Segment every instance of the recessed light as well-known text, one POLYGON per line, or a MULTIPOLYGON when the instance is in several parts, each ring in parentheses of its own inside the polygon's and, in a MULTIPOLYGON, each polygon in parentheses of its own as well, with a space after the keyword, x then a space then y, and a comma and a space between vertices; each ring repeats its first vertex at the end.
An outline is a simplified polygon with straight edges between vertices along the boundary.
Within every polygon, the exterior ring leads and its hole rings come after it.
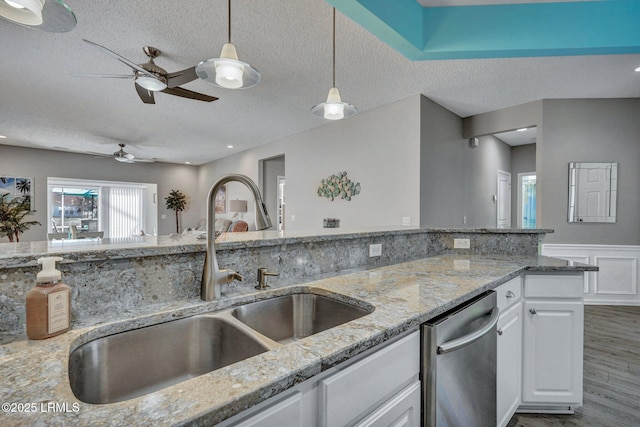
POLYGON ((231 149, 234 148, 234 145, 227 145, 227 148, 231 149))
POLYGON ((515 130, 518 132, 521 132, 526 131, 529 129, 527 128, 520 128, 515 130))
POLYGON ((634 69, 636 70, 633 71, 637 72, 640 72, 640 66, 634 69))
POLYGON ((6 139, 7 137, 8 136, 2 135, 0 135, 0 139, 6 139))
POLYGON ((189 165, 192 163, 190 161, 186 161, 185 164, 189 165))

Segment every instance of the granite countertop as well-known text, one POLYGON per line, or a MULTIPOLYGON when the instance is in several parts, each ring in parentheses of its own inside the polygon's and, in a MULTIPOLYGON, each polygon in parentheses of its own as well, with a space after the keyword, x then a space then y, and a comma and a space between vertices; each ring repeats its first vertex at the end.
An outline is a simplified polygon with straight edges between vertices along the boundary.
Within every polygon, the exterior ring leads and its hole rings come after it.
MULTIPOLYGON (((197 238, 204 232, 192 231, 184 234, 161 236, 135 236, 120 238, 86 239, 45 241, 10 243, 0 243, 0 268, 13 268, 37 265, 37 258, 45 256, 63 256, 66 263, 82 261, 92 261, 149 256, 167 255, 179 253, 202 252, 206 250, 206 239, 197 238)), ((356 229, 327 229, 308 231, 292 231, 280 232, 272 230, 235 233, 224 233, 216 239, 216 249, 230 249, 273 246, 303 242, 314 242, 369 237, 383 236, 391 232, 395 234, 407 234, 437 232, 452 233, 479 233, 542 234, 552 233, 554 230, 542 229, 470 229, 398 227, 368 227, 356 229)))
POLYGON ((324 278, 299 285, 260 292, 230 295, 220 301, 206 302, 195 300, 144 308, 127 316, 111 319, 75 319, 70 332, 47 340, 31 341, 24 336, 6 336, 0 339, 0 403, 33 404, 34 412, 10 413, 0 411, 0 424, 5 426, 44 425, 104 426, 193 425, 217 423, 382 342, 418 327, 423 322, 488 289, 492 289, 525 271, 594 271, 596 267, 540 256, 531 257, 440 255, 419 260, 324 278), (211 311, 301 289, 312 290, 325 294, 337 293, 363 301, 376 307, 374 312, 361 318, 198 377, 137 398, 118 403, 99 405, 83 403, 74 396, 69 386, 67 367, 70 351, 93 339, 126 330, 211 311), (50 404, 59 404, 54 411, 50 404))

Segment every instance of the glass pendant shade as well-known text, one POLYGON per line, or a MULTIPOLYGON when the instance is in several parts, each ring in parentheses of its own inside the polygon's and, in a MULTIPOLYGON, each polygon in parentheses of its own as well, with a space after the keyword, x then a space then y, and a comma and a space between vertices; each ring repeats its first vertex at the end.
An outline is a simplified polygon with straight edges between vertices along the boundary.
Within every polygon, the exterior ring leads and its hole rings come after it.
POLYGON ((243 89, 252 87, 258 84, 261 77, 258 71, 246 63, 238 60, 237 52, 234 45, 230 43, 225 43, 223 47, 219 58, 208 59, 199 63, 196 67, 195 71, 199 78, 215 86, 230 89, 243 89))
POLYGON ((355 106, 349 103, 342 101, 339 92, 337 88, 333 87, 329 91, 326 102, 315 105, 311 111, 315 116, 329 120, 338 120, 354 116, 358 112, 355 106))
POLYGON ((167 87, 166 83, 158 79, 148 76, 143 75, 136 78, 135 82, 140 86, 150 91, 160 91, 166 89, 167 87))
POLYGON ((0 0, 0 16, 17 23, 32 26, 42 24, 43 20, 42 11, 45 0, 0 0))
POLYGON ((0 0, 0 18, 8 20, 24 27, 36 29, 47 32, 58 32, 58 33, 71 31, 77 25, 77 20, 72 10, 65 4, 63 0, 0 0))
POLYGON ((332 36, 332 68, 333 86, 329 91, 326 102, 318 104, 312 107, 311 111, 315 116, 329 120, 338 120, 354 116, 357 112, 356 106, 342 101, 338 90, 335 86, 335 56, 335 48, 336 42, 335 32, 336 12, 334 7, 333 9, 332 36))

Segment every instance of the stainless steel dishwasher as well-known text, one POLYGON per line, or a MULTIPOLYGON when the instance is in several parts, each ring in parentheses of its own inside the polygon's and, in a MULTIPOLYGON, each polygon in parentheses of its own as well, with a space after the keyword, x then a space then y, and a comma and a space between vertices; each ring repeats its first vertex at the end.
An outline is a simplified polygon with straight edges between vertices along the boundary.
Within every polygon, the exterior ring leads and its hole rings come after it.
POLYGON ((496 425, 496 326, 499 314, 495 291, 487 291, 469 301, 446 312, 422 325, 422 346, 421 371, 422 379, 423 425, 427 427, 492 427, 496 425))

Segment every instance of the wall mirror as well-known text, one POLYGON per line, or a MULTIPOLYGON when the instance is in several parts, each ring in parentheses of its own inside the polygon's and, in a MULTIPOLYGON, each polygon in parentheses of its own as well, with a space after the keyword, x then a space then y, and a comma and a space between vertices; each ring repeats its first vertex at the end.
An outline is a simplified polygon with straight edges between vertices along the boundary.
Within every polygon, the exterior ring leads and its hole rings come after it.
POLYGON ((582 163, 569 163, 569 190, 568 213, 568 222, 611 223, 616 222, 617 182, 617 173, 618 163, 582 163))

